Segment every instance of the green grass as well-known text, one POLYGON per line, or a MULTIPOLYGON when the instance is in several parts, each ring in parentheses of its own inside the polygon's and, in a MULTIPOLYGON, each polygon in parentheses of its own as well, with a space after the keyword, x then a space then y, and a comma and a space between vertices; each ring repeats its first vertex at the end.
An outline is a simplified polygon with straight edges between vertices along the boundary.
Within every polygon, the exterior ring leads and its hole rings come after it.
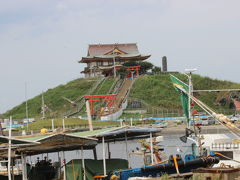
MULTIPOLYGON (((96 81, 97 79, 90 78, 86 79, 81 78, 71 81, 64 85, 60 85, 52 89, 48 89, 44 94, 44 100, 46 105, 50 108, 52 112, 45 115, 50 116, 61 116, 62 113, 72 108, 70 104, 65 100, 61 97, 66 97, 72 100, 74 100, 81 96, 86 94, 92 87, 96 81)), ((41 93, 40 95, 28 100, 28 107, 29 117, 40 117, 41 115, 41 101, 42 103, 41 97, 42 99, 41 93)), ((3 114, 2 116, 5 117, 13 116, 13 119, 21 119, 26 117, 25 112, 25 102, 23 102, 23 103, 17 106, 3 114)))
MULTIPOLYGON (((172 83, 171 83, 169 74, 160 74, 158 75, 151 75, 145 76, 138 78, 130 92, 130 97, 143 100, 151 106, 160 108, 165 109, 182 109, 180 100, 179 95, 173 87, 172 83)), ((194 74, 192 77, 194 89, 227 89, 236 88, 240 89, 240 84, 227 81, 223 81, 202 76, 194 74)), ((220 106, 216 105, 217 101, 216 100, 224 96, 228 97, 229 93, 221 92, 223 93, 211 92, 200 92, 202 93, 195 94, 199 99, 209 106, 219 111, 223 109, 229 109, 229 105, 228 103, 224 106, 220 106)), ((175 74, 177 77, 187 83, 187 79, 185 75, 181 74, 175 74)))
MULTIPOLYGON (((180 110, 182 109, 178 93, 174 89, 170 80, 169 74, 159 74, 157 75, 149 75, 143 76, 138 78, 131 89, 129 97, 134 98, 145 101, 150 107, 158 108, 162 110, 180 110)), ((62 97, 66 97, 72 100, 76 100, 77 98, 82 96, 86 94, 94 85, 97 79, 91 78, 85 79, 82 78, 71 81, 66 84, 57 86, 57 87, 47 90, 44 94, 45 103, 52 111, 46 114, 47 118, 58 117, 62 117, 64 113, 70 110, 74 110, 70 103, 63 99, 62 97)), ((194 89, 215 89, 236 88, 240 88, 240 84, 235 83, 228 81, 221 81, 216 79, 212 79, 208 77, 203 77, 199 75, 193 75, 193 79, 194 89)), ((209 93, 207 92, 195 94, 198 98, 211 107, 219 112, 224 109, 229 111, 229 102, 224 106, 217 105, 217 101, 222 97, 229 97, 230 94, 225 92, 219 92, 221 93, 213 92, 209 93)), ((41 94, 29 100, 28 99, 29 117, 33 117, 37 118, 41 117, 41 94)), ((5 118, 13 115, 13 119, 20 119, 25 118, 25 101, 23 103, 13 108, 0 116, 5 118)), ((114 82, 114 78, 108 78, 91 94, 94 95, 107 94, 114 82)), ((181 74, 175 74, 178 78, 186 82, 187 82, 186 76, 181 74)), ((86 115, 84 107, 80 115, 86 115)), ((99 103, 94 103, 95 107, 98 107, 99 103)), ((231 114, 232 112, 227 112, 227 114, 231 114)), ((162 113, 159 110, 158 113, 162 113)))
MULTIPOLYGON (((64 118, 65 127, 68 128, 72 129, 73 128, 87 128, 88 126, 88 121, 77 118, 66 118, 65 120, 64 118)), ((31 123, 29 123, 28 131, 29 129, 29 131, 34 130, 34 131, 39 130, 39 131, 43 128, 52 129, 52 119, 45 119, 43 120, 39 120, 35 122, 31 123)), ((114 126, 120 126, 120 122, 118 121, 93 121, 93 127, 96 128, 104 128, 114 126)), ((63 126, 63 118, 56 118, 58 119, 54 119, 54 128, 62 128, 63 126)), ((141 121, 133 121, 133 125, 143 124, 142 123, 141 121)), ((20 127, 15 130, 27 130, 26 124, 24 127, 20 127)), ((143 121, 148 124, 151 124, 155 121, 153 120, 149 120, 147 121, 143 121)), ((126 125, 130 125, 131 123, 130 121, 126 121, 125 124, 126 125)))
MULTIPOLYGON (((78 118, 66 118, 68 119, 64 119, 65 123, 65 127, 68 128, 83 128, 87 127, 88 123, 88 121, 87 120, 83 120, 78 118)), ((39 130, 43 128, 51 129, 52 123, 52 119, 46 119, 42 120, 39 120, 35 122, 29 124, 29 130, 39 130)), ((93 126, 95 127, 99 127, 120 125, 120 122, 112 121, 111 122, 105 121, 93 121, 93 126)), ((59 119, 54 119, 54 127, 57 128, 62 128, 63 126, 63 119, 61 118, 57 118, 59 119)), ((18 128, 18 130, 26 130, 27 127, 25 126, 22 128, 18 128)))

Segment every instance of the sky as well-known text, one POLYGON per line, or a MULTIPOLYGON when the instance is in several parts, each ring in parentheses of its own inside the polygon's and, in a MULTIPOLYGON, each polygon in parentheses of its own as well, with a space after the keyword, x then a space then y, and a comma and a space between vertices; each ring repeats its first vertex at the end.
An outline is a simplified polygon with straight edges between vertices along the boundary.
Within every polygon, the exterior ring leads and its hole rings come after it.
POLYGON ((0 95, 0 114, 25 101, 25 84, 27 92, 27 98, 31 98, 46 90, 83 76, 79 73, 86 65, 77 63, 82 57, 86 56, 88 44, 97 43, 137 43, 141 54, 151 54, 150 62, 157 66, 161 66, 161 56, 168 56, 168 70, 184 72, 185 68, 198 68, 196 73, 206 76, 223 80, 229 80, 240 83, 238 74, 240 65, 239 57, 240 49, 240 0, 234 0, 117 0, 12 0, 0 0, 0 80, 1 84, 0 95))

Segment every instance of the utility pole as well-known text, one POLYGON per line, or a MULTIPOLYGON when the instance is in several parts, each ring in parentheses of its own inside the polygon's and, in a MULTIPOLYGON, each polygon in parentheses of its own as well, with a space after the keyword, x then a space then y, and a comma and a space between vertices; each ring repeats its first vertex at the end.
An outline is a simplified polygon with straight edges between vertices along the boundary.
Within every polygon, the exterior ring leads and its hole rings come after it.
POLYGON ((115 57, 114 55, 113 60, 114 72, 114 78, 116 78, 116 72, 115 61, 115 57))
POLYGON ((28 106, 27 93, 27 84, 25 81, 25 101, 26 109, 26 113, 27 127, 27 132, 29 127, 28 126, 29 121, 28 112, 28 106))
POLYGON ((44 92, 42 92, 42 119, 45 119, 45 109, 44 96, 44 92))
POLYGON ((12 179, 11 172, 11 140, 12 136, 11 138, 12 130, 12 116, 10 116, 9 132, 8 143, 8 180, 11 180, 12 179))

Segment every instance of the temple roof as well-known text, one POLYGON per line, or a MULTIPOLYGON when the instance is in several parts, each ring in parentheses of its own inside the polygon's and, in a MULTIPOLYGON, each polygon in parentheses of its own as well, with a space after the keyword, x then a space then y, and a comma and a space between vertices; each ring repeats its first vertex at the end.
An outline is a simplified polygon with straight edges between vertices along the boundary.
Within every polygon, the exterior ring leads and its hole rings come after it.
POLYGON ((124 44, 95 44, 89 45, 87 56, 82 58, 79 62, 82 63, 93 61, 112 60, 114 57, 120 59, 131 60, 131 58, 134 58, 134 60, 144 60, 151 56, 149 55, 143 55, 139 53, 138 48, 136 43, 128 43, 124 44))
POLYGON ((87 56, 99 56, 108 54, 110 52, 115 50, 113 49, 118 49, 120 51, 124 54, 139 54, 138 48, 136 43, 128 43, 124 44, 95 44, 89 45, 88 52, 87 56))

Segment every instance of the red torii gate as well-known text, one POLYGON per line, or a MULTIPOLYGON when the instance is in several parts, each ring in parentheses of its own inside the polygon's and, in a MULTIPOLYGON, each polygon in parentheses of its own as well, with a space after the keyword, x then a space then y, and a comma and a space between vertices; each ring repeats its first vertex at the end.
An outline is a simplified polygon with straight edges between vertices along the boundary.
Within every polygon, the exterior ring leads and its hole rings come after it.
POLYGON ((124 70, 135 71, 137 76, 139 76, 139 74, 140 66, 128 66, 124 67, 126 69, 124 70))
POLYGON ((117 94, 111 94, 109 95, 98 95, 84 96, 85 100, 88 100, 90 103, 90 111, 91 117, 94 113, 94 106, 93 102, 98 101, 108 101, 108 107, 111 108, 114 100, 116 100, 116 98, 117 94))

